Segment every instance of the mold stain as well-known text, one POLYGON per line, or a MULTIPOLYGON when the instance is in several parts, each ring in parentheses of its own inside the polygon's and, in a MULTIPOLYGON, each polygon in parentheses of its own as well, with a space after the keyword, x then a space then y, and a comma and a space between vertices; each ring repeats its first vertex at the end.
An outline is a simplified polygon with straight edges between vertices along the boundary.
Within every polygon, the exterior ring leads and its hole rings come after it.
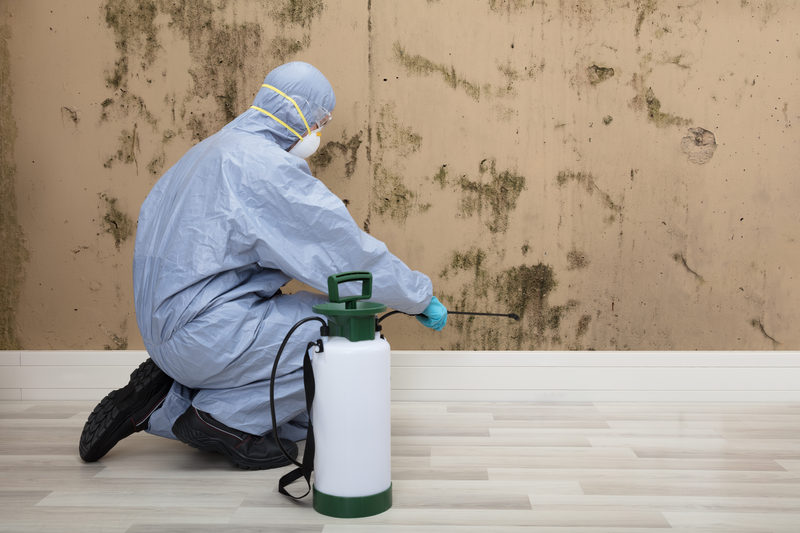
POLYGON ((491 209, 491 215, 486 224, 491 233, 504 233, 508 227, 509 215, 516 207, 516 202, 525 186, 526 179, 515 171, 509 170, 498 172, 496 168, 496 161, 493 157, 489 162, 485 158, 479 165, 479 172, 481 176, 488 172, 492 180, 485 184, 481 181, 471 181, 466 176, 462 176, 456 185, 461 191, 462 195, 460 209, 465 216, 476 214, 480 217, 485 208, 491 209))
POLYGON ((392 103, 388 103, 381 108, 375 130, 377 146, 375 162, 372 166, 373 172, 373 198, 372 203, 379 215, 401 221, 405 221, 415 206, 416 194, 405 185, 402 178, 403 169, 397 158, 406 158, 421 149, 422 137, 411 129, 399 124, 394 111, 396 106, 392 103))
POLYGON ((587 68, 587 73, 590 84, 595 85, 600 83, 614 76, 615 72, 613 68, 599 67, 597 65, 593 65, 587 68))
POLYGON ((591 195, 597 192, 604 206, 612 212, 610 216, 606 219, 607 223, 615 222, 617 215, 622 215, 622 206, 616 204, 608 193, 601 190, 595 182, 595 179, 591 173, 585 173, 580 171, 576 173, 568 170, 558 172, 556 179, 557 184, 561 187, 565 186, 568 182, 573 181, 577 182, 591 195))
POLYGON ((119 334, 112 332, 105 332, 110 338, 110 343, 105 344, 103 348, 105 350, 126 350, 128 347, 128 341, 126 333, 127 331, 127 318, 125 318, 120 325, 120 332, 119 334))
POLYGON ((767 333, 763 324, 761 320, 755 318, 750 321, 751 326, 755 328, 756 330, 760 331, 765 338, 772 342, 774 348, 778 348, 781 343, 767 333))
POLYGON ((576 249, 572 249, 567 255, 568 270, 579 270, 584 269, 589 265, 589 261, 585 253, 576 249))
POLYGON ((362 143, 363 130, 359 132, 348 139, 346 132, 342 132, 342 142, 330 141, 321 149, 309 159, 310 163, 317 169, 326 169, 338 155, 348 158, 345 164, 345 177, 349 178, 354 174, 357 161, 358 151, 362 143))
POLYGON ((640 33, 642 25, 647 17, 654 13, 657 8, 657 4, 656 0, 635 0, 636 10, 636 20, 634 33, 637 38, 640 33))
POLYGON ((705 283, 705 281, 702 276, 701 276, 695 271, 689 267, 684 255, 680 253, 676 253, 672 255, 673 260, 674 260, 685 268, 687 272, 691 273, 700 284, 705 283))
POLYGON ((420 55, 413 55, 406 53, 405 48, 397 41, 394 46, 394 54, 395 58, 406 70, 410 74, 421 76, 427 76, 436 73, 441 75, 446 85, 455 90, 460 89, 464 90, 466 94, 479 102, 482 92, 491 94, 491 86, 487 85, 483 88, 477 84, 469 81, 457 73, 454 67, 436 63, 420 55))
POLYGON ((106 203, 106 212, 103 217, 103 223, 106 232, 113 236, 116 248, 119 250, 121 245, 125 240, 133 235, 135 231, 135 224, 127 214, 121 211, 118 207, 118 199, 102 194, 99 196, 106 203))
POLYGON ((528 256, 526 255, 530 252, 531 248, 528 242, 525 242, 521 248, 521 252, 523 256, 528 256))
POLYGON ((419 150, 422 142, 422 137, 410 128, 399 125, 395 112, 395 104, 391 103, 383 106, 379 114, 379 119, 376 125, 376 138, 380 150, 392 150, 402 157, 406 157, 419 150))
POLYGON ((129 56, 140 51, 144 62, 147 67, 151 66, 160 47, 156 38, 157 34, 157 29, 154 22, 159 10, 154 0, 108 0, 103 7, 107 26, 114 29, 115 35, 115 44, 120 56, 116 61, 114 69, 106 78, 107 84, 116 89, 124 88, 129 69, 129 56))
POLYGON ((661 104, 651 87, 644 88, 644 77, 636 74, 634 74, 632 83, 638 94, 632 100, 631 105, 636 109, 646 112, 648 120, 658 127, 663 128, 671 126, 686 126, 691 125, 692 121, 670 113, 666 113, 661 110, 661 104))
POLYGON ((447 168, 446 170, 447 165, 442 165, 439 170, 436 174, 433 179, 435 182, 439 183, 441 189, 443 189, 447 186, 448 182, 447 177, 447 168))
POLYGON ((154 177, 159 176, 166 162, 166 153, 162 150, 153 157, 153 158, 147 165, 148 172, 154 177))
POLYGON ((489 7, 492 11, 500 13, 506 13, 510 14, 514 12, 524 10, 534 6, 536 1, 530 0, 489 0, 489 7))
POLYGON ((520 316, 520 322, 510 322, 500 319, 452 316, 451 322, 459 337, 451 349, 487 350, 526 349, 539 349, 562 344, 560 330, 564 319, 577 309, 579 303, 575 300, 568 300, 565 305, 551 306, 548 301, 550 295, 558 286, 552 266, 541 263, 531 265, 523 264, 494 273, 489 267, 489 253, 476 246, 465 252, 454 251, 439 277, 452 283, 463 282, 458 294, 442 294, 443 300, 449 308, 455 311, 489 311, 507 313, 515 313, 520 316))
POLYGON ((29 258, 22 228, 17 221, 17 203, 15 188, 17 170, 14 157, 14 147, 18 131, 12 110, 13 87, 11 81, 11 70, 8 43, 12 36, 9 25, 0 25, 0 129, 3 133, 0 137, 0 245, 3 251, 3 258, 0 262, 0 350, 21 350, 22 346, 16 330, 16 315, 20 293, 25 276, 25 264, 29 258))
POLYGON ((374 166, 375 185, 374 188, 374 195, 376 203, 375 209, 382 216, 387 216, 395 220, 402 221, 406 220, 414 205, 415 193, 405 186, 401 176, 379 163, 374 166))
POLYGON ((137 125, 134 123, 133 131, 123 130, 119 137, 120 146, 115 154, 108 159, 104 165, 105 168, 111 168, 115 159, 126 164, 134 163, 136 167, 136 171, 138 176, 138 163, 137 152, 140 152, 139 143, 139 139, 137 133, 137 125))
POLYGON ((273 11, 273 17, 282 24, 291 24, 298 25, 304 28, 311 25, 313 19, 320 17, 324 9, 324 5, 322 0, 286 0, 277 10, 273 11))

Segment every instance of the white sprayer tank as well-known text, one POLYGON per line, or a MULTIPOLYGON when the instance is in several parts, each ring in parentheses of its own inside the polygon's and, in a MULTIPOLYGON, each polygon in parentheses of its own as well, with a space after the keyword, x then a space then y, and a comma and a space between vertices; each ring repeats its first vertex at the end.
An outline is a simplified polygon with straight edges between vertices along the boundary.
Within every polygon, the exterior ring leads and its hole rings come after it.
POLYGON ((391 508, 391 359, 389 343, 376 331, 376 313, 385 311, 386 307, 380 304, 355 300, 370 298, 372 275, 363 271, 332 275, 328 282, 330 303, 314 306, 314 311, 328 316, 330 335, 322 338, 323 350, 314 353, 312 361, 315 386, 315 395, 311 413, 315 445, 313 498, 315 509, 322 514, 343 518, 371 516, 391 508), (348 281, 362 281, 362 296, 338 298, 338 284, 348 281))

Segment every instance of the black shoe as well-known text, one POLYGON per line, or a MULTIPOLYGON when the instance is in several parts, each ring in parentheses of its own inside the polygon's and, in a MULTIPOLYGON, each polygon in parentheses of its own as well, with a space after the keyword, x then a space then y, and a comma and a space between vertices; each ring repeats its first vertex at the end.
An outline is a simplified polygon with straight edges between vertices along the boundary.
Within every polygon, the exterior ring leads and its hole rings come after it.
POLYGON ((98 404, 87 420, 80 438, 79 450, 81 458, 87 462, 94 462, 101 458, 122 439, 147 428, 147 422, 150 416, 163 402, 173 382, 171 378, 158 368, 150 358, 133 371, 130 377, 130 381, 125 387, 111 392, 98 404))
MULTIPOLYGON (((182 442, 202 451, 219 452, 240 468, 251 470, 271 469, 291 464, 278 447, 271 432, 265 436, 257 436, 231 428, 214 419, 210 414, 191 407, 178 418, 172 428, 174 435, 182 442)), ((295 443, 287 439, 280 439, 283 446, 293 459, 297 457, 298 449, 295 443)))

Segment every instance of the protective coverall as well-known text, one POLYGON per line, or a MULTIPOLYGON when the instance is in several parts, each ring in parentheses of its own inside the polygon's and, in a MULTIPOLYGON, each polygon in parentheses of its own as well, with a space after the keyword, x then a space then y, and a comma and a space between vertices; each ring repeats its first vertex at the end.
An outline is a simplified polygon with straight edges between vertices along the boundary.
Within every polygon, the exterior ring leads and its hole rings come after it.
MULTIPOLYGON (((160 178, 143 204, 139 216, 133 267, 135 304, 138 323, 146 348, 154 362, 175 381, 162 407, 151 415, 147 432, 173 439, 172 424, 191 404, 226 425, 258 436, 272 430, 269 406, 270 375, 277 350, 292 324, 312 314, 311 306, 327 301, 326 297, 303 291, 292 295, 275 295, 278 290, 293 278, 325 293, 330 274, 355 270, 373 272, 373 300, 410 314, 420 314, 432 299, 432 283, 426 275, 410 269, 381 242, 360 230, 341 200, 312 175, 306 161, 285 151, 298 139, 283 124, 252 107, 215 134, 196 145, 160 178)), ((301 360, 307 342, 318 335, 318 322, 301 326, 282 355, 275 385, 275 401, 280 437, 297 440, 305 437, 306 419, 301 360)), ((332 111, 336 100, 328 80, 310 64, 295 62, 274 69, 263 82, 296 99, 306 117, 313 113, 308 102, 332 111)), ((299 132, 306 128, 294 104, 274 90, 262 86, 253 103, 299 132)))

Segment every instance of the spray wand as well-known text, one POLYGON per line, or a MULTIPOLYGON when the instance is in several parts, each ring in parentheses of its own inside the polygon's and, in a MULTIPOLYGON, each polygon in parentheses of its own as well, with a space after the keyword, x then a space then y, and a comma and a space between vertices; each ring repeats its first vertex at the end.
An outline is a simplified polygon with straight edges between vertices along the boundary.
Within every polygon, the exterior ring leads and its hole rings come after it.
MULTIPOLYGON (((509 314, 485 313, 479 312, 474 312, 452 311, 448 310, 448 315, 468 315, 489 316, 504 317, 513 319, 518 322, 521 318, 516 314, 513 313, 509 314)), ((376 321, 379 323, 384 319, 392 315, 400 313, 403 314, 407 314, 400 311, 392 311, 385 314, 376 321)), ((409 316, 417 316, 415 315, 406 315, 409 316)))

